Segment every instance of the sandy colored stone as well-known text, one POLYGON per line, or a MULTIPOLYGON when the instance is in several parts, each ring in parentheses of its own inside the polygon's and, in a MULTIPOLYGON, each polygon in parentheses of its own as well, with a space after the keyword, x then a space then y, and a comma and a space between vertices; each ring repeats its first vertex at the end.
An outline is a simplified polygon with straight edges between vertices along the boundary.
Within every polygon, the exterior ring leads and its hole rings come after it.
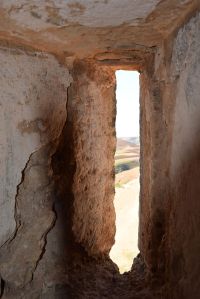
POLYGON ((70 298, 93 298, 200 299, 199 233, 200 229, 199 216, 199 86, 200 72, 199 68, 200 44, 199 37, 200 19, 199 12, 200 4, 198 0, 102 1, 25 1, 3 1, 0 5, 0 165, 1 172, 0 191, 0 295, 3 299, 70 298), (141 177, 139 239, 140 256, 136 259, 130 272, 122 276, 108 255, 114 241, 115 228, 114 191, 115 115, 115 86, 114 73, 115 69, 137 69, 141 74, 140 78, 141 94, 140 98, 141 146, 141 177))

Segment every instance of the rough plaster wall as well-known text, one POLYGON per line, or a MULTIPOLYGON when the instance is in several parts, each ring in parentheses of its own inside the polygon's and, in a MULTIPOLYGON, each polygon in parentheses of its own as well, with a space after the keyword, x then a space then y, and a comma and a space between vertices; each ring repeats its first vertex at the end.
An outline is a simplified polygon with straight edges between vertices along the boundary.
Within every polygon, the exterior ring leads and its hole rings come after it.
POLYGON ((199 276, 200 270, 200 261, 199 257, 200 247, 200 200, 199 202, 200 186, 199 182, 200 174, 200 142, 199 138, 200 126, 200 32, 200 15, 196 14, 184 27, 180 29, 174 41, 172 56, 171 72, 173 79, 177 81, 176 98, 174 117, 174 123, 172 139, 171 168, 170 167, 171 185, 171 203, 169 241, 170 251, 169 274, 169 278, 170 298, 182 298, 186 299, 193 298, 195 299, 200 297, 200 280, 199 276))
POLYGON ((33 274, 44 251, 46 235, 55 223, 55 214, 53 210, 53 190, 54 186, 52 178, 51 157, 55 152, 57 141, 62 131, 66 118, 67 88, 71 82, 71 78, 67 69, 60 66, 53 56, 37 53, 25 53, 13 50, 1 49, 0 54, 1 105, 0 130, 0 162, 1 168, 0 201, 1 205, 0 214, 0 240, 2 246, 0 252, 0 274, 5 283, 6 288, 22 287, 33 279, 33 274))
POLYGON ((125 22, 129 22, 133 25, 138 23, 139 20, 148 16, 160 1, 161 0, 149 0, 147 4, 145 0, 134 0, 134 4, 128 0, 121 1, 119 0, 110 0, 96 1, 90 0, 68 1, 64 0, 56 1, 52 1, 47 5, 46 1, 42 2, 38 0, 32 0, 31 2, 27 0, 22 0, 18 1, 17 6, 15 0, 8 1, 2 0, 1 5, 3 9, 7 9, 9 17, 21 25, 26 26, 30 29, 43 29, 48 28, 50 24, 59 25, 65 25, 71 22, 90 27, 96 27, 117 26, 122 24, 125 22), (110 16, 112 11, 112 19, 110 16))

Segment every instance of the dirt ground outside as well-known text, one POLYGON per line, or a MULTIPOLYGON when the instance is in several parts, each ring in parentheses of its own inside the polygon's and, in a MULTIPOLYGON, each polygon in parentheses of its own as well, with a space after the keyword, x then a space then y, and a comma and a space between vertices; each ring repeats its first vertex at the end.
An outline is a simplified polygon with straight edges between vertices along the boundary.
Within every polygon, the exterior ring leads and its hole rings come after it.
MULTIPOLYGON (((129 170, 123 171, 117 174, 116 173, 115 186, 115 195, 114 204, 116 212, 116 228, 115 243, 111 250, 110 255, 111 259, 118 265, 120 273, 126 272, 130 270, 133 262, 134 257, 136 257, 139 252, 138 247, 138 228, 139 196, 139 191, 140 187, 139 178, 139 167, 136 167, 129 170)), ((124 149, 121 147, 117 149, 116 153, 116 157, 119 157, 119 150, 121 155, 123 151, 125 159, 132 153, 131 157, 134 156, 134 160, 139 161, 139 146, 130 145, 124 144, 124 149)))

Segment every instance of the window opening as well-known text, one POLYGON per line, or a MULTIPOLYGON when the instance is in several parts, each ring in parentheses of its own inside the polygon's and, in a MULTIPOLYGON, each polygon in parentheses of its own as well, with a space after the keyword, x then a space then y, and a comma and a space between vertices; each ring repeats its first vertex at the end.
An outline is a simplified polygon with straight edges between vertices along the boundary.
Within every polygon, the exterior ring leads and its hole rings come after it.
POLYGON ((116 93, 117 108, 116 123, 117 146, 115 156, 115 196, 114 203, 116 214, 116 228, 115 243, 110 252, 111 259, 118 265, 120 273, 123 273, 130 270, 134 259, 139 252, 138 247, 138 228, 139 192, 140 188, 139 177, 139 157, 140 153, 139 136, 139 73, 135 71, 126 71, 120 70, 116 72, 116 80, 117 84, 116 93))

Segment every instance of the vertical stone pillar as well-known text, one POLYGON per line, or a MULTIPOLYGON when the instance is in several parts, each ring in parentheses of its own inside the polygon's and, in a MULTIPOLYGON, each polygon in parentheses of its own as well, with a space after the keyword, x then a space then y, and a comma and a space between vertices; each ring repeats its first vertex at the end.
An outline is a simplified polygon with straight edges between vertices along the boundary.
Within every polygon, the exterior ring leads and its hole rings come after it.
POLYGON ((69 182, 65 200, 70 201, 71 221, 72 234, 75 242, 81 244, 90 255, 96 255, 108 253, 114 242, 115 228, 115 214, 113 202, 114 196, 114 158, 116 138, 115 137, 115 80, 114 73, 109 68, 96 66, 93 62, 75 61, 73 72, 73 82, 68 90, 67 121, 65 128, 64 138, 67 143, 68 152, 62 154, 68 155, 66 167, 70 174, 65 178, 69 182))

